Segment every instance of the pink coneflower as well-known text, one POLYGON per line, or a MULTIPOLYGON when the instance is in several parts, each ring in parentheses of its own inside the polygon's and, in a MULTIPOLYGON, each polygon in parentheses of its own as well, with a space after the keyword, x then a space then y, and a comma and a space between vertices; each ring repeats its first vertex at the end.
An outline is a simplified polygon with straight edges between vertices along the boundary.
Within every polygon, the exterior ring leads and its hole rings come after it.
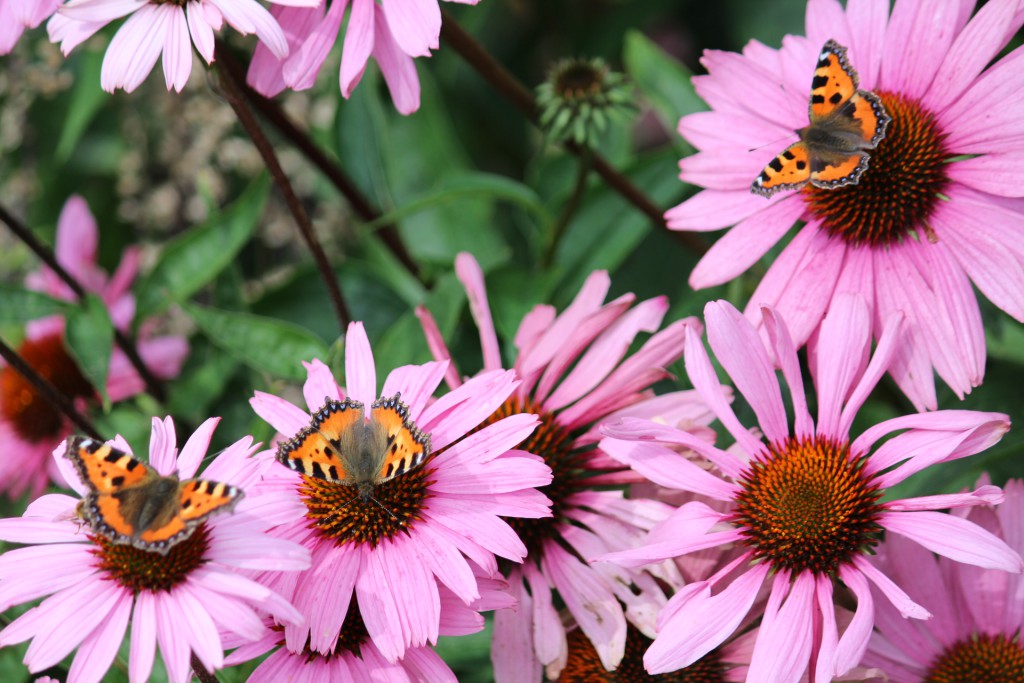
MULTIPOLYGON (((269 527, 291 514, 292 500, 279 492, 260 491, 259 479, 272 462, 269 457, 253 458, 252 437, 245 437, 224 450, 202 474, 202 478, 239 487, 246 494, 231 513, 210 517, 165 554, 114 542, 90 530, 75 513, 81 498, 62 494, 47 494, 32 503, 22 517, 0 520, 0 539, 27 546, 5 552, 0 563, 0 609, 46 597, 0 632, 0 647, 31 640, 24 662, 32 673, 55 665, 77 648, 68 679, 81 683, 101 680, 119 650, 131 619, 131 635, 128 669, 131 682, 148 681, 158 644, 171 683, 189 681, 191 653, 210 671, 224 666, 220 630, 250 641, 263 636, 262 615, 269 612, 285 622, 303 619, 278 593, 242 575, 242 570, 296 571, 310 565, 306 549, 265 533, 269 527)), ((219 417, 207 420, 189 439, 178 456, 173 421, 154 419, 148 465, 164 476, 175 474, 182 480, 194 476, 206 453, 219 417)), ((89 494, 61 445, 53 454, 64 477, 80 497, 89 494)), ((132 453, 127 443, 119 436, 109 444, 126 453, 132 453)))
MULTIPOLYGON (((409 114, 419 109, 420 87, 414 57, 430 57, 431 51, 438 48, 441 25, 439 0, 352 0, 344 35, 339 88, 347 99, 360 81, 371 56, 378 62, 398 112, 409 114)), ((274 13, 288 37, 293 52, 285 62, 258 45, 248 76, 249 83, 265 96, 274 96, 287 87, 302 90, 312 87, 323 63, 338 38, 350 0, 334 0, 325 13, 323 8, 313 9, 278 8, 274 13)), ((478 0, 447 0, 464 4, 477 4, 478 0)))
MULTIPOLYGON (((33 497, 39 495, 51 477, 60 482, 51 454, 54 448, 73 430, 67 420, 42 399, 24 377, 9 367, 0 367, 0 442, 6 447, 0 461, 0 489, 15 497, 28 490, 33 497)), ((135 312, 135 301, 130 289, 138 269, 138 252, 133 249, 126 250, 114 275, 109 277, 97 264, 98 228, 83 198, 74 195, 65 204, 57 225, 55 254, 58 263, 89 291, 98 294, 107 305, 114 325, 123 331, 130 329, 135 312)), ((32 367, 83 408, 96 397, 96 393, 64 346, 64 319, 58 316, 29 322, 25 339, 18 349, 19 355, 32 367)), ((188 342, 181 336, 152 336, 151 326, 143 325, 137 342, 138 353, 151 372, 160 379, 176 376, 188 352, 188 342)), ((122 400, 143 391, 144 383, 121 349, 115 347, 110 362, 106 390, 111 401, 122 400)), ((57 298, 74 301, 75 295, 55 273, 44 267, 26 278, 28 286, 57 298)))
MULTIPOLYGON (((388 662, 369 636, 361 617, 357 600, 352 600, 349 604, 334 650, 326 654, 310 649, 307 643, 293 651, 284 640, 281 627, 268 622, 266 635, 256 643, 242 645, 225 659, 227 665, 248 661, 273 650, 272 654, 257 667, 249 679, 249 683, 276 683, 280 681, 370 681, 383 680, 406 681, 428 681, 432 683, 456 683, 457 679, 446 663, 429 647, 409 647, 399 661, 388 662)), ((440 597, 439 635, 460 636, 483 630, 485 621, 479 612, 515 606, 504 582, 482 576, 479 568, 474 568, 480 597, 467 605, 443 585, 438 586, 440 597)))
POLYGON ((811 0, 807 7, 807 37, 786 36, 779 51, 751 41, 741 54, 707 51, 702 61, 710 74, 693 79, 695 87, 713 110, 685 116, 679 123, 680 133, 700 152, 681 161, 681 179, 707 188, 666 213, 671 229, 705 231, 734 226, 701 260, 689 280, 698 289, 729 281, 746 271, 799 222, 804 223, 772 264, 749 303, 746 314, 756 321, 760 304, 771 305, 788 321, 797 347, 811 340, 831 302, 846 292, 859 293, 867 302, 876 339, 891 311, 904 311, 907 340, 895 354, 889 372, 918 409, 937 407, 932 369, 961 397, 983 380, 986 341, 972 283, 1001 310, 1024 322, 1024 258, 1020 228, 1024 215, 1021 178, 1024 173, 1024 111, 1020 97, 999 98, 995 93, 1019 93, 1024 86, 1024 49, 995 60, 1024 19, 1017 0, 991 0, 971 18, 972 2, 925 3, 918 0, 898 0, 890 16, 883 2, 851 0, 845 8, 833 0, 811 0), (750 192, 751 182, 774 156, 795 139, 794 130, 807 125, 811 78, 822 47, 830 38, 849 48, 848 61, 860 75, 860 88, 877 93, 892 120, 858 184, 832 190, 810 187, 765 199, 750 192))
MULTIPOLYGON (((906 586, 910 596, 934 614, 931 620, 909 622, 900 618, 885 600, 877 600, 875 630, 862 663, 883 671, 887 680, 897 683, 924 681, 1018 681, 1024 671, 1024 583, 1021 576, 956 564, 943 557, 939 558, 900 537, 892 537, 879 547, 879 561, 887 573, 906 586)), ((972 508, 964 517, 993 532, 1020 553, 1024 553, 1024 538, 1021 534, 1021 521, 1024 517, 1024 481, 1011 479, 1005 486, 1005 502, 996 508, 972 508)))
POLYGON ((397 393, 408 408, 408 418, 431 443, 431 454, 423 464, 372 488, 372 496, 365 500, 352 486, 310 477, 277 466, 268 476, 279 477, 279 486, 290 490, 305 504, 305 514, 278 528, 278 534, 306 545, 313 554, 313 565, 307 574, 281 588, 308 619, 306 626, 285 625, 285 638, 295 653, 307 648, 326 655, 334 652, 351 603, 358 602, 358 613, 375 648, 391 663, 410 649, 435 643, 439 632, 442 585, 468 605, 481 596, 472 563, 491 576, 498 570, 495 555, 519 563, 527 550, 505 518, 550 516, 550 501, 534 488, 551 482, 551 472, 537 456, 509 450, 532 433, 538 421, 535 415, 516 415, 476 430, 498 408, 518 384, 512 371, 488 372, 436 400, 430 399, 445 375, 447 363, 438 362, 400 367, 389 373, 379 394, 373 354, 361 323, 352 323, 346 335, 346 386, 343 391, 322 361, 307 363, 308 377, 303 391, 308 411, 275 396, 259 392, 250 400, 255 411, 287 439, 306 429, 328 400, 352 399, 368 410, 379 396, 393 398, 397 393))
MULTIPOLYGON (((663 296, 636 304, 632 293, 604 303, 611 282, 606 272, 594 272, 565 311, 558 315, 552 306, 538 306, 524 318, 514 340, 519 352, 512 366, 522 382, 492 419, 522 413, 538 413, 541 426, 517 448, 541 456, 553 471, 554 481, 542 490, 553 500, 553 518, 509 520, 530 552, 524 565, 503 567, 521 608, 497 613, 492 654, 497 681, 539 681, 542 667, 555 679, 569 654, 566 633, 556 606, 559 599, 598 652, 604 669, 614 669, 622 658, 627 642, 627 620, 653 638, 655 612, 666 600, 653 575, 672 583, 679 579, 670 563, 649 573, 587 563, 591 558, 638 544, 648 529, 669 511, 656 501, 626 499, 620 489, 607 487, 637 480, 634 475, 596 449, 599 424, 606 419, 627 416, 655 418, 673 425, 706 426, 714 417, 693 391, 654 397, 649 386, 670 376, 664 368, 682 355, 685 321, 677 321, 658 331, 669 304, 663 296), (641 332, 654 334, 630 357, 629 347, 641 332)), ((483 275, 474 257, 464 253, 456 258, 456 273, 466 287, 472 314, 480 331, 485 372, 493 372, 504 365, 490 310, 483 275)), ((417 310, 434 356, 447 361, 451 357, 431 315, 423 308, 417 310)), ((446 378, 451 387, 459 387, 463 380, 451 365, 446 378)))
MULTIPOLYGON (((281 59, 288 54, 288 45, 281 28, 267 9, 254 0, 126 0, 115 2, 108 0, 68 0, 47 25, 51 41, 59 42, 65 55, 110 22, 124 17, 128 18, 112 40, 104 58, 101 74, 101 87, 109 93, 120 87, 130 92, 143 83, 162 53, 166 87, 181 92, 192 70, 193 47, 208 64, 214 61, 215 33, 226 22, 242 34, 255 33, 271 52, 281 59)), ((284 5, 316 7, 321 0, 270 0, 284 5)))
POLYGON ((0 0, 0 55, 9 54, 25 30, 29 28, 35 28, 54 13, 61 0, 0 0))
POLYGON ((974 523, 935 510, 999 502, 1001 490, 988 485, 970 493, 882 501, 887 489, 933 464, 969 456, 994 444, 1010 428, 1006 415, 966 411, 944 411, 900 417, 876 424, 851 441, 850 428, 858 410, 895 355, 900 344, 901 316, 893 315, 884 326, 876 352, 870 358, 871 318, 865 302, 853 294, 837 298, 821 327, 814 377, 818 388, 818 418, 812 421, 792 337, 776 312, 767 307, 761 312, 772 349, 768 350, 752 324, 727 302, 711 302, 705 309, 708 338, 718 360, 756 415, 764 440, 744 427, 721 395, 721 386, 696 328, 687 332, 685 362, 690 379, 738 445, 740 454, 726 452, 683 431, 644 420, 628 419, 607 427, 602 449, 662 486, 687 490, 736 505, 731 513, 697 502, 686 503, 650 532, 646 547, 607 556, 608 561, 635 567, 727 544, 740 544, 745 552, 724 568, 679 590, 658 616, 658 636, 644 658, 648 672, 661 673, 686 667, 720 645, 743 622, 762 588, 771 585, 750 665, 747 681, 797 681, 809 672, 812 680, 827 681, 858 664, 871 632, 874 609, 869 584, 874 584, 904 617, 926 618, 929 614, 870 559, 883 533, 902 535, 958 562, 1011 572, 1024 570, 1020 556, 1003 541, 974 523), (832 598, 838 583, 846 586, 856 602, 856 613, 841 635, 832 598), (794 425, 791 430, 770 354, 777 359, 793 399, 794 425), (671 446, 685 446, 707 459, 713 467, 705 469, 679 456, 671 446))

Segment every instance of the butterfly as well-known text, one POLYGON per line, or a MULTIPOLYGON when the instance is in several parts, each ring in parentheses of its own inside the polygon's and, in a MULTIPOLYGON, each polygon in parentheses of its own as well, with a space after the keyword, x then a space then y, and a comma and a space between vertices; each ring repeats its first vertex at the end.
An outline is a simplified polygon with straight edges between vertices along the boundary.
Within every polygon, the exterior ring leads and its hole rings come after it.
POLYGON ((423 463, 430 451, 430 437, 417 428, 409 416, 409 407, 396 395, 389 398, 380 398, 372 404, 368 420, 362 403, 349 399, 339 401, 325 398, 325 404, 313 414, 311 424, 278 448, 277 459, 289 468, 308 476, 357 488, 358 497, 365 502, 371 500, 374 487, 414 469, 423 463))
POLYGON ((869 154, 885 136, 891 118, 877 95, 871 92, 858 89, 858 76, 846 59, 846 48, 830 39, 823 47, 812 79, 809 109, 809 125, 796 131, 800 139, 773 158, 751 185, 751 192, 768 197, 781 190, 797 189, 808 183, 816 187, 830 189, 857 184, 868 166, 869 154))
POLYGON ((75 466, 83 482, 90 490, 78 506, 78 513, 95 532, 117 543, 165 555, 174 546, 190 537, 197 526, 212 514, 230 511, 243 496, 243 491, 228 484, 198 479, 179 480, 175 475, 165 476, 126 453, 94 439, 82 437, 71 437, 65 455, 75 466))

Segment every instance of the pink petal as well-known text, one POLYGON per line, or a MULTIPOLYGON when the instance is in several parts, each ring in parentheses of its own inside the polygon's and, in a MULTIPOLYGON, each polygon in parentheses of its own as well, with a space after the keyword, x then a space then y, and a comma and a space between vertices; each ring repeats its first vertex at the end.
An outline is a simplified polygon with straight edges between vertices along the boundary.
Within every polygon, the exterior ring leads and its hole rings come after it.
POLYGON ((861 81, 860 88, 872 89, 876 87, 885 38, 890 5, 888 0, 848 0, 846 9, 847 19, 850 28, 851 36, 849 47, 851 55, 856 55, 856 65, 861 81))
POLYGON ((315 359, 311 362, 302 362, 307 371, 307 378, 303 386, 303 395, 309 409, 310 413, 314 413, 324 406, 327 400, 342 400, 342 393, 329 368, 319 359, 315 359))
POLYGON ((854 556, 852 561, 855 568, 875 585, 904 618, 927 619, 931 617, 930 613, 912 600, 901 588, 869 562, 865 556, 859 554, 854 556))
POLYGON ((349 324, 346 336, 345 359, 345 370, 346 390, 349 398, 363 404, 367 410, 377 397, 376 371, 373 354, 363 326, 361 322, 353 322, 349 324))
POLYGON ((947 108, 937 114, 940 126, 949 133, 945 143, 949 148, 961 154, 997 152, 1004 151, 1006 139, 1019 140, 1024 133, 1024 121, 1021 117, 1020 102, 1008 102, 1006 107, 991 107, 990 96, 992 92, 1017 92, 1024 82, 1021 66, 1024 61, 1024 50, 1019 47, 975 79, 961 96, 947 108))
POLYGON ((441 14, 439 4, 433 0, 416 0, 404 3, 386 2, 382 3, 382 9, 395 41, 402 51, 411 57, 421 56, 426 57, 430 56, 430 49, 438 49, 441 24, 441 14))
POLYGON ((784 322, 778 314, 769 306, 763 306, 761 310, 763 323, 772 347, 778 365, 782 371, 791 395, 794 414, 794 435, 811 437, 814 432, 814 425, 808 410, 802 374, 794 345, 784 322))
POLYGON ((80 195, 73 195, 65 202, 58 219, 55 252, 58 263, 77 278, 89 277, 97 266, 98 230, 95 218, 91 213, 85 200, 80 195))
POLYGON ((447 363, 445 377, 446 383, 450 389, 454 389, 461 385, 462 381, 458 371, 436 322, 429 310, 422 305, 416 307, 415 314, 420 321, 428 347, 435 360, 447 363))
POLYGON ((805 672, 811 654, 813 619, 814 577, 810 572, 799 572, 790 586, 789 572, 780 572, 775 577, 750 664, 749 677, 754 680, 766 680, 797 683, 805 672), (788 587, 790 593, 783 604, 782 599, 788 587))
POLYGON ((149 453, 149 464, 162 475, 166 476, 177 472, 177 444, 175 428, 172 417, 168 416, 161 420, 155 416, 151 420, 151 435, 149 453))
POLYGON ((190 478, 194 476, 207 453, 213 433, 221 418, 210 418, 203 422, 189 438, 178 457, 177 464, 178 473, 181 478, 190 478))
POLYGON ((215 41, 214 29, 205 19, 201 10, 193 3, 186 6, 186 19, 190 36, 199 53, 208 64, 214 60, 215 41))
POLYGON ((170 683, 187 683, 191 677, 190 648, 186 633, 190 625, 182 622, 177 600, 167 593, 156 593, 155 605, 156 637, 170 683))
POLYGON ((857 604, 854 616, 845 630, 836 650, 834 667, 830 675, 843 675, 860 662, 868 645, 875 619, 873 599, 868 585, 863 575, 847 566, 843 565, 838 569, 844 584, 855 594, 857 604))
POLYGON ((479 331, 484 364, 483 369, 489 371, 503 368, 501 353, 489 306, 483 273, 476 259, 468 252, 460 252, 455 259, 455 273, 466 290, 472 316, 479 331))
POLYGON ((156 595, 147 591, 141 591, 136 599, 133 613, 129 655, 129 672, 131 681, 144 681, 149 679, 155 657, 157 624, 156 617, 156 595))
POLYGON ((797 193, 764 208, 741 221, 719 239, 703 257, 691 273, 689 280, 690 286, 695 289, 702 289, 727 282, 739 276, 755 263, 789 231, 804 212, 805 204, 797 193))
POLYGON ((381 395, 387 397, 400 393, 403 401, 409 406, 409 418, 414 422, 418 421, 423 410, 429 403, 433 394, 441 382, 447 370, 447 362, 431 362, 420 365, 410 365, 397 368, 390 373, 386 379, 382 390, 381 395))
MULTIPOLYGON (((732 226, 769 207, 769 205, 763 197, 751 193, 748 189, 741 190, 703 190, 666 212, 665 217, 669 228, 674 230, 695 231, 713 231, 732 226)), ((778 199, 772 198, 768 202, 781 201, 781 194, 778 199)))
POLYGON ((465 382, 462 386, 443 396, 426 408, 420 416, 419 427, 431 435, 431 445, 434 450, 440 450, 464 435, 494 413, 508 397, 518 384, 515 371, 510 370, 483 373, 465 382))
POLYGON ((888 531, 911 538, 933 552, 954 560, 990 569, 998 569, 1015 573, 1024 572, 1024 560, 1002 540, 974 523, 952 515, 928 511, 880 513, 877 521, 888 531))
POLYGON ((787 419, 779 385, 773 368, 761 339, 751 324, 729 302, 715 301, 705 305, 705 318, 709 342, 717 358, 755 413, 759 424, 771 442, 781 442, 789 436, 787 419))
POLYGON ((191 72, 192 64, 192 43, 190 37, 188 24, 184 11, 168 7, 168 26, 163 53, 163 63, 166 86, 169 92, 172 88, 177 92, 181 92, 187 82, 191 72))
POLYGON ((921 98, 926 92, 955 38, 959 8, 956 3, 945 0, 923 0, 917 3, 899 2, 894 6, 886 34, 881 63, 881 71, 878 87, 890 91, 899 92, 911 98, 921 98), (921 35, 928 35, 928 40, 919 40, 921 35))
POLYGON ((373 0, 352 0, 352 8, 345 34, 339 79, 341 91, 344 97, 349 97, 363 75, 368 60, 374 49, 376 30, 375 26, 377 14, 373 0))
POLYGON ((301 410, 289 402, 276 396, 262 392, 256 391, 254 397, 249 402, 255 413, 271 425, 275 430, 289 438, 296 434, 310 424, 311 418, 310 414, 301 410))
POLYGON ((732 500, 735 494, 735 487, 725 482, 674 451, 655 444, 625 441, 609 438, 601 441, 600 449, 612 457, 635 470, 648 479, 660 485, 675 489, 691 491, 720 500, 732 500))
POLYGON ((281 28, 268 10, 254 0, 206 0, 209 4, 219 10, 226 22, 242 34, 255 33, 271 52, 280 59, 286 58, 289 51, 287 41, 281 28))
POLYGON ((522 578, 517 575, 520 570, 513 568, 510 578, 510 591, 518 602, 517 608, 498 610, 494 618, 494 631, 491 655, 496 683, 516 683, 522 677, 527 677, 531 681, 542 680, 542 666, 533 652, 532 613, 532 597, 525 588, 522 578))
POLYGON ((703 586, 699 594, 680 592, 668 604, 676 603, 673 618, 660 625, 658 636, 644 655, 645 669, 652 674, 664 673, 677 670, 690 665, 726 640, 743 621, 750 609, 770 568, 766 562, 751 568, 733 581, 717 595, 711 596, 709 587, 703 586))
POLYGON ((436 531, 434 527, 425 524, 418 526, 415 532, 418 553, 421 560, 439 581, 453 592, 460 599, 467 604, 480 597, 475 577, 466 560, 456 547, 436 531))
POLYGON ((835 298, 823 322, 819 333, 816 381, 819 399, 819 411, 817 425, 819 435, 843 439, 848 435, 839 432, 843 405, 866 366, 870 349, 871 327, 868 309, 862 298, 851 294, 841 294, 835 298))
POLYGON ((80 646, 68 673, 68 679, 80 683, 99 683, 109 669, 121 646, 132 610, 133 597, 128 591, 123 591, 114 606, 98 627, 87 636, 80 646))
POLYGON ((106 52, 101 69, 101 87, 108 92, 112 92, 120 86, 127 92, 133 91, 143 82, 154 66, 165 44, 168 20, 171 12, 180 11, 179 7, 146 5, 137 10, 126 20, 112 40, 106 52))

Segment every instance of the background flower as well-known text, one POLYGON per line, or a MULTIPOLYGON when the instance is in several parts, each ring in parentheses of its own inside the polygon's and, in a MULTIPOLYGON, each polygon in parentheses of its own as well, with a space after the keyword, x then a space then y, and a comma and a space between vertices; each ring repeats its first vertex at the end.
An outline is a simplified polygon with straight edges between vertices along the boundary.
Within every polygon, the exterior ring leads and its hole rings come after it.
POLYGON ((628 419, 606 426, 602 449, 659 484, 736 504, 734 510, 721 511, 699 501, 686 503, 650 532, 646 547, 605 555, 607 561, 637 566, 723 545, 739 544, 745 551, 731 563, 676 592, 658 616, 658 636, 644 658, 648 672, 661 673, 687 667, 730 637, 747 617, 764 586, 771 585, 751 659, 747 681, 799 681, 805 674, 822 681, 844 674, 859 663, 873 624, 874 602, 868 585, 874 585, 903 617, 926 618, 929 614, 869 559, 882 533, 903 535, 924 547, 959 562, 1020 574, 1024 561, 1008 544, 979 526, 936 510, 989 504, 1003 499, 998 487, 984 486, 973 492, 882 501, 887 488, 936 463, 971 456, 998 441, 1010 426, 1004 415, 953 410, 902 417, 875 424, 853 440, 849 431, 858 410, 888 365, 900 341, 900 317, 890 318, 875 353, 869 356, 871 327, 867 305, 854 295, 839 298, 823 322, 814 376, 817 387, 818 420, 811 419, 798 360, 787 327, 770 307, 762 310, 771 349, 790 388, 795 425, 790 429, 780 387, 766 347, 752 324, 727 302, 710 302, 704 311, 709 341, 718 360, 752 408, 765 441, 746 429, 722 397, 720 385, 696 329, 687 334, 685 359, 689 378, 739 447, 729 453, 683 431, 645 420, 628 419), (840 635, 833 594, 841 583, 855 598, 857 611, 840 635), (707 470, 684 458, 666 445, 686 446, 710 462, 707 470))
MULTIPOLYGON (((86 528, 75 512, 81 498, 49 493, 33 502, 22 517, 0 520, 0 539, 26 546, 5 552, 0 563, 0 608, 46 598, 0 631, 0 647, 31 640, 24 662, 33 673, 55 666, 77 648, 68 676, 78 683, 101 680, 117 654, 131 620, 129 676, 133 683, 149 680, 158 644, 171 683, 184 683, 191 679, 191 653, 209 670, 221 668, 224 662, 219 629, 252 641, 262 636, 261 613, 272 613, 284 621, 299 622, 303 618, 279 594, 241 575, 240 570, 294 571, 309 566, 309 553, 298 545, 264 534, 277 520, 282 502, 280 494, 255 492, 262 474, 272 462, 267 458, 253 459, 252 437, 245 437, 224 450, 205 470, 202 477, 234 485, 249 493, 230 515, 212 516, 165 555, 127 545, 116 545, 86 528)), ((163 476, 192 477, 203 460, 219 418, 204 421, 178 454, 173 421, 154 419, 148 464, 163 476)), ((63 476, 80 497, 88 493, 60 445, 53 455, 63 476)), ((130 455, 132 449, 120 436, 108 443, 130 455)))
POLYGON ((14 47, 26 28, 35 28, 52 14, 62 0, 0 0, 0 56, 9 53, 14 47))
POLYGON ((918 409, 937 408, 932 369, 961 397, 982 381, 985 365, 985 342, 981 315, 972 284, 991 301, 1019 321, 1024 321, 1024 253, 1021 249, 1022 191, 1017 179, 1024 168, 1020 128, 1024 104, 1016 97, 993 109, 990 99, 994 90, 1017 92, 1024 87, 1023 51, 995 59, 1024 21, 1016 0, 994 0, 970 16, 971 3, 964 5, 897 0, 890 16, 881 2, 850 2, 845 10, 834 0, 811 0, 807 5, 807 36, 786 36, 779 51, 753 41, 739 54, 708 50, 701 60, 709 74, 694 78, 695 89, 713 108, 680 119, 679 132, 700 151, 680 161, 682 180, 706 188, 665 214, 671 229, 706 231, 730 227, 689 276, 692 287, 703 288, 732 280, 758 261, 800 221, 806 223, 782 250, 749 300, 747 316, 756 321, 760 305, 771 305, 786 319, 798 347, 811 340, 830 304, 847 292, 857 292, 870 305, 873 335, 878 339, 891 312, 903 311, 908 338, 894 356, 889 372, 918 409), (750 193, 751 182, 771 158, 795 138, 794 130, 806 125, 810 80, 822 45, 830 38, 849 48, 848 59, 860 76, 860 88, 877 92, 893 120, 859 183, 835 190, 811 188, 778 194, 770 200, 750 193))

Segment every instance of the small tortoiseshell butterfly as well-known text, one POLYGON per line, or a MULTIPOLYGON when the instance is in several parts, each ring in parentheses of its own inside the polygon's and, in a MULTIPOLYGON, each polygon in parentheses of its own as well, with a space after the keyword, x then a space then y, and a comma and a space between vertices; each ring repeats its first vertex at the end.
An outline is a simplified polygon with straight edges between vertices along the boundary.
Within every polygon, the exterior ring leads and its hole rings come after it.
POLYGON ((773 159, 751 185, 751 192, 768 197, 781 190, 797 189, 809 182, 816 187, 830 189, 856 184, 868 166, 869 152, 884 138, 891 119, 877 94, 858 89, 858 73, 847 63, 846 48, 830 39, 822 48, 812 81, 808 126, 795 131, 800 139, 773 159))
POLYGON ((231 485, 198 479, 179 481, 178 476, 163 476, 130 455, 94 439, 82 437, 71 437, 64 455, 73 462, 83 482, 90 490, 78 507, 78 515, 90 524, 92 530, 117 544, 130 545, 140 549, 165 554, 175 545, 187 539, 201 522, 214 513, 229 511, 244 495, 240 489, 231 485))
POLYGON ((369 419, 365 417, 364 404, 350 399, 339 401, 326 398, 325 403, 313 416, 310 425, 279 447, 276 459, 291 469, 308 476, 357 488, 358 495, 364 502, 371 500, 374 487, 411 470, 423 463, 430 451, 430 438, 415 426, 409 418, 409 410, 398 394, 389 398, 380 398, 372 404, 369 419))

